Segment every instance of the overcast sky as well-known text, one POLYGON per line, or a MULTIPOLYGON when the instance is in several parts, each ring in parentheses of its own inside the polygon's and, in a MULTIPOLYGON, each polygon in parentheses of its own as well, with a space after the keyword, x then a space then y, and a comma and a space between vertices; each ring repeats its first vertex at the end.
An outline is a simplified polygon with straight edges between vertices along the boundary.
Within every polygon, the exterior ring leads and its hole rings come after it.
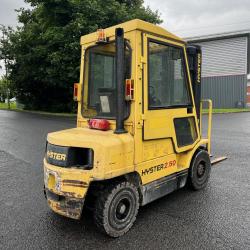
MULTIPOLYGON (((181 36, 189 36, 214 33, 242 29, 250 29, 250 0, 144 0, 146 6, 148 5, 151 9, 160 11, 163 22, 162 26, 181 36)), ((0 24, 15 26, 17 22, 16 14, 14 10, 27 5, 25 5, 23 0, 0 0, 0 24)))
POLYGON ((151 9, 156 10, 158 9, 163 20, 163 27, 183 37, 216 33, 246 29, 250 29, 250 0, 164 0, 145 0, 145 4, 150 6, 151 9))
MULTIPOLYGON (((148 5, 151 9, 160 11, 163 21, 162 26, 172 32, 182 37, 188 37, 192 36, 210 34, 224 32, 247 29, 250 29, 250 0, 144 0, 146 6, 148 5)), ((13 26, 17 26, 17 16, 14 10, 24 6, 25 5, 23 0, 0 0, 0 24, 13 26)))

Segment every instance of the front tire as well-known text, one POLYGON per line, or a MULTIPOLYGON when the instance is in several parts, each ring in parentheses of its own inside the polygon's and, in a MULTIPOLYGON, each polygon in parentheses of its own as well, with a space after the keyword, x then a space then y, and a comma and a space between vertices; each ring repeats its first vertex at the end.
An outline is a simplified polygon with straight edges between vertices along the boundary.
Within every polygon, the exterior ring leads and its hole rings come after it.
POLYGON ((119 182, 121 183, 112 184, 105 189, 99 195, 97 199, 95 208, 94 213, 94 217, 96 224, 100 230, 112 237, 117 237, 121 236, 127 232, 132 227, 134 222, 135 222, 139 207, 139 194, 137 189, 132 183, 126 182, 119 182))
POLYGON ((208 152, 204 150, 200 150, 194 157, 191 163, 191 165, 189 169, 188 183, 190 187, 194 190, 199 190, 204 188, 207 184, 210 176, 211 168, 211 163, 210 158, 208 152))

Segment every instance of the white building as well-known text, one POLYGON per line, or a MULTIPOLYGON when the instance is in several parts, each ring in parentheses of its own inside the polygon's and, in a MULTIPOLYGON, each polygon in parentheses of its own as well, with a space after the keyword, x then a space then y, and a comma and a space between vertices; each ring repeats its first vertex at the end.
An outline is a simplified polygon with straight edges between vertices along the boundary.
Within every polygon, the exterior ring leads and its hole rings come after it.
POLYGON ((235 32, 225 33, 195 37, 189 37, 185 39, 188 43, 197 44, 202 47, 202 92, 203 98, 212 98, 215 108, 231 108, 243 106, 250 106, 250 78, 248 83, 247 77, 250 72, 250 30, 244 30, 235 32))

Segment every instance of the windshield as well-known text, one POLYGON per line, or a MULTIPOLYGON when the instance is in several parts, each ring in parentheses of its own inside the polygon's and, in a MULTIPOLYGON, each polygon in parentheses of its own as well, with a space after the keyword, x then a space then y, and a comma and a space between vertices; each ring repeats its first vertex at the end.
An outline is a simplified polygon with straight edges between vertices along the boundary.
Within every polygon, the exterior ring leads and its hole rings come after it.
MULTIPOLYGON (((115 81, 116 74, 115 43, 110 43, 103 45, 98 45, 87 49, 85 56, 84 88, 83 109, 83 115, 86 117, 98 117, 115 118, 116 114, 116 79, 115 81)), ((131 52, 127 47, 125 55, 125 73, 124 80, 130 78, 131 58, 131 52)))

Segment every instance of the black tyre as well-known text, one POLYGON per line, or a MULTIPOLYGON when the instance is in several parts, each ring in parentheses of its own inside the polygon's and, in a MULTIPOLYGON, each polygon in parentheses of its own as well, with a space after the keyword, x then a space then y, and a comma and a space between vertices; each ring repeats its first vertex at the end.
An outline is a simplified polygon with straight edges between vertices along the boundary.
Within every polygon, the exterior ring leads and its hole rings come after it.
POLYGON ((97 226, 102 231, 112 237, 118 237, 126 233, 132 226, 136 219, 139 207, 139 194, 137 188, 132 184, 128 182, 122 182, 120 183, 112 184, 105 189, 99 196, 97 199, 94 212, 94 218, 97 226))
POLYGON ((202 189, 207 185, 210 175, 211 169, 211 165, 210 158, 208 152, 204 150, 200 150, 194 157, 191 163, 191 165, 189 169, 188 183, 190 187, 194 190, 198 190, 202 189))

